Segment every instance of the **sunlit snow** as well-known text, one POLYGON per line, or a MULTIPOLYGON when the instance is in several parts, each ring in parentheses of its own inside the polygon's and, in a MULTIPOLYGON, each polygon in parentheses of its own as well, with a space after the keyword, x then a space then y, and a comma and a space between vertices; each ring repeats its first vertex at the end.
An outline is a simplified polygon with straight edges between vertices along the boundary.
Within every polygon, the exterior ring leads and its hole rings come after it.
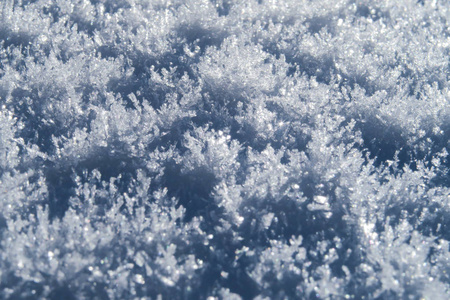
POLYGON ((449 169, 450 107, 450 3, 446 0, 170 0, 0 0, 0 299, 434 299, 450 299, 450 178, 449 169))

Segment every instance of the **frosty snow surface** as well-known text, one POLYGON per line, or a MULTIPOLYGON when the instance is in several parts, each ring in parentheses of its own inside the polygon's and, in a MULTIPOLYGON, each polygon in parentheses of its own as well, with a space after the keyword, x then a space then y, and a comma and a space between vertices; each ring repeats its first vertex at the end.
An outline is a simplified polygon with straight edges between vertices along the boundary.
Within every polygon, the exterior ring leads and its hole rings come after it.
POLYGON ((0 0, 0 299, 421 299, 450 299, 450 179, 449 175, 450 99, 450 3, 446 0, 315 0, 0 0))

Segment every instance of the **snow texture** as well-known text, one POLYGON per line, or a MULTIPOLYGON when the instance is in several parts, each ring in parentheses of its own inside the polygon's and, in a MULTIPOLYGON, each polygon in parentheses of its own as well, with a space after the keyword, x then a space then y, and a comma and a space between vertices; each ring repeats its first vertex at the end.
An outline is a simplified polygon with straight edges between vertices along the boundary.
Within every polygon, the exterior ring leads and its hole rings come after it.
POLYGON ((138 0, 0 0, 0 299, 450 299, 450 176, 449 171, 450 103, 450 3, 446 0, 138 0))

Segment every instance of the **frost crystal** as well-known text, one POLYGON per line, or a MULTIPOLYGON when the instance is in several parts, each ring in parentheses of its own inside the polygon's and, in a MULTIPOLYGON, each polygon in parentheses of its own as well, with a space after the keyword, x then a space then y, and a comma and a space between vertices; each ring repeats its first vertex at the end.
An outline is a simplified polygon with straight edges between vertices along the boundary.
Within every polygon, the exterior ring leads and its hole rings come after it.
POLYGON ((450 181, 449 177, 450 83, 450 7, 446 0, 335 0, 174 0, 170 1, 102 0, 0 0, 0 299, 449 299, 450 290, 450 181))

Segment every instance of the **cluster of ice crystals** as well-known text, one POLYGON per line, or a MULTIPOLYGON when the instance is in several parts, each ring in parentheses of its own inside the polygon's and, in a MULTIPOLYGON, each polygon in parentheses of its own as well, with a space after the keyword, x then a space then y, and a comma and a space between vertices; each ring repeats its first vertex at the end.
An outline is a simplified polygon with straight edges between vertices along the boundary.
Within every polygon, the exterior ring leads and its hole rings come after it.
POLYGON ((449 166, 450 108, 449 63, 450 45, 450 7, 446 0, 339 0, 187 0, 155 1, 119 0, 0 0, 0 299, 447 299, 450 292, 450 182, 449 166))

